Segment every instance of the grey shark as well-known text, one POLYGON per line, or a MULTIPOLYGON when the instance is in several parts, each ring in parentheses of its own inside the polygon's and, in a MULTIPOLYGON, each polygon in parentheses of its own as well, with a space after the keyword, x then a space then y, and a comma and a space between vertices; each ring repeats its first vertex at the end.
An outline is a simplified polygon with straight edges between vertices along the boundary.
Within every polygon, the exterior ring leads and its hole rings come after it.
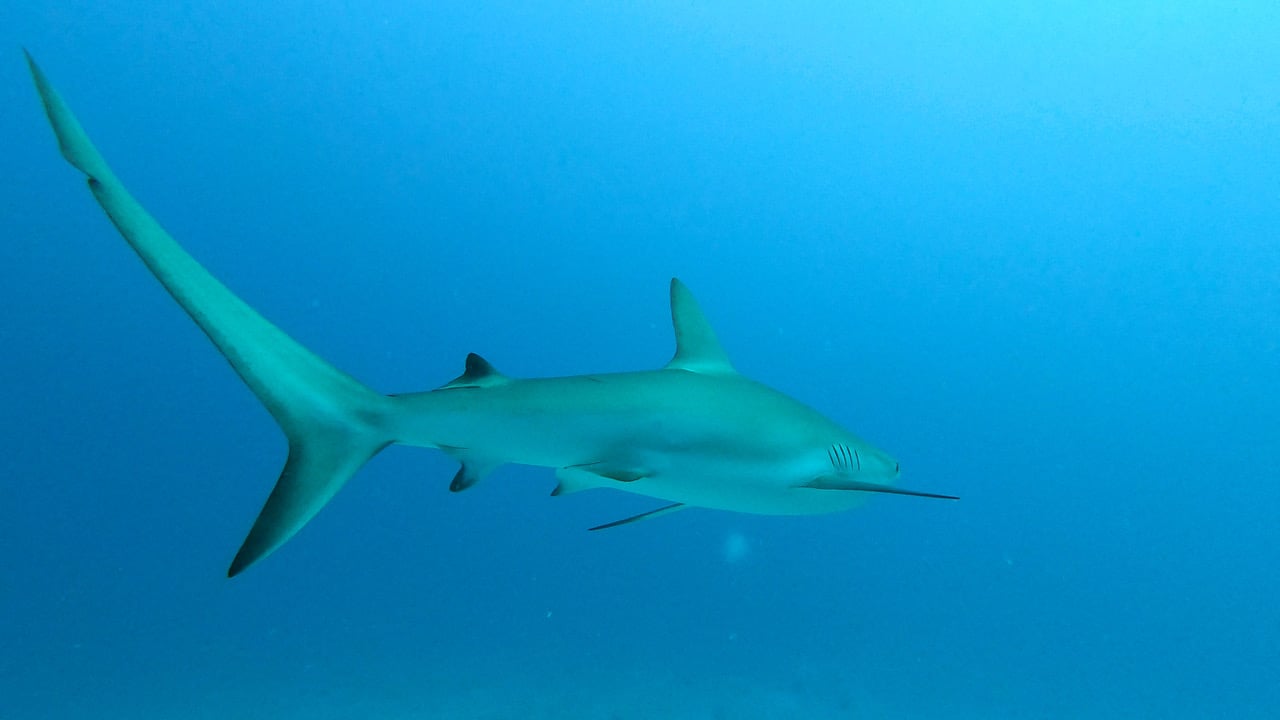
POLYGON ((668 502, 653 511, 593 528, 607 528, 692 507, 775 515, 828 513, 854 507, 875 492, 951 499, 955 497, 898 488, 899 464, 894 459, 802 403, 736 372, 693 295, 678 279, 670 282, 670 305, 676 341, 675 357, 659 370, 522 380, 504 375, 476 354, 468 355, 463 374, 435 390, 388 396, 375 392, 303 347, 241 300, 191 257, 127 191, 89 139, 76 118, 28 53, 29 68, 64 158, 88 177, 88 187, 114 225, 159 282, 200 327, 279 424, 288 438, 288 457, 281 474, 227 573, 233 577, 276 549, 298 532, 369 459, 391 443, 439 449, 461 462, 450 490, 465 490, 505 463, 553 467, 558 482, 553 495, 607 486, 668 502))

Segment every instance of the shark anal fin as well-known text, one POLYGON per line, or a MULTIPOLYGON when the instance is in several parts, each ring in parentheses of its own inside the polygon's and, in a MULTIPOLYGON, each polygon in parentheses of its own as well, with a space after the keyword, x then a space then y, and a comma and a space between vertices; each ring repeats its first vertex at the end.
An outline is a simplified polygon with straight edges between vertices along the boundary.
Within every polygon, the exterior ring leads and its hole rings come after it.
POLYGON ((459 468, 451 482, 449 488, 450 492, 459 492, 467 489, 473 486, 482 479, 477 472, 466 464, 462 464, 459 468))
POLYGON ((449 483, 449 492, 462 492, 489 476, 498 465, 503 463, 486 460, 462 459, 462 465, 453 476, 453 482, 449 483))
POLYGON ((460 492, 473 486, 485 478, 495 469, 504 463, 483 456, 464 448, 442 446, 439 448, 460 462, 460 467, 450 483, 449 490, 453 492, 460 492))
POLYGON ((670 513, 688 507, 682 503, 674 503, 669 505, 619 520, 589 528, 589 531, 596 531, 621 526, 642 520, 656 517, 670 513))

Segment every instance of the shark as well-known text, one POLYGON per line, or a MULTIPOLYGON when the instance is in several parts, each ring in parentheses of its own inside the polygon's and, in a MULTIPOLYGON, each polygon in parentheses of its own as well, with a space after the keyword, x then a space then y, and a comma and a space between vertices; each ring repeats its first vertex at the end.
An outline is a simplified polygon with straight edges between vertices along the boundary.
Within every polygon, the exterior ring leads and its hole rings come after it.
POLYGON ((542 378, 506 376, 478 354, 467 355, 462 374, 433 390, 388 395, 377 392, 319 357, 254 310, 196 261, 124 187, 29 52, 24 51, 30 72, 63 157, 87 178, 89 190, 112 223, 156 279, 205 334, 284 431, 289 447, 284 467, 226 573, 234 577, 281 546, 301 530, 372 457, 392 444, 439 449, 461 465, 449 487, 454 492, 466 490, 506 463, 552 468, 557 482, 553 496, 607 487, 647 496, 665 503, 653 510, 591 528, 599 531, 696 507, 768 515, 808 515, 852 509, 874 493, 952 499, 956 496, 898 488, 899 462, 805 404, 737 372, 694 296, 678 278, 669 281, 670 309, 677 349, 667 365, 654 370, 542 378))

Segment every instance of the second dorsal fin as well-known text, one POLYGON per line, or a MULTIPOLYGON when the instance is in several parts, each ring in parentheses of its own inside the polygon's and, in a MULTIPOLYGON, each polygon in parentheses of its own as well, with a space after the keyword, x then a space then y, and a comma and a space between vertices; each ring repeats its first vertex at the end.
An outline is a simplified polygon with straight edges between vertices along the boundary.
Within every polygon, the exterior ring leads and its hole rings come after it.
POLYGON ((487 387, 508 382, 509 378, 498 371, 487 360, 475 353, 471 353, 466 357, 464 373, 440 388, 443 389, 448 388, 487 387))

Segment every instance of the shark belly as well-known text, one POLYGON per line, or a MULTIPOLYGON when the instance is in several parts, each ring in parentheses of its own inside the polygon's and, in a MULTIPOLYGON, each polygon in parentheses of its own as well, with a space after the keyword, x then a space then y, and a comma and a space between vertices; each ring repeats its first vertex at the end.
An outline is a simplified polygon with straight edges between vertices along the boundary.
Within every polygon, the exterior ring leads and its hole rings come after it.
POLYGON ((768 465, 742 463, 708 458, 688 458, 671 469, 633 482, 609 485, 617 489, 686 505, 737 512, 767 515, 805 515, 829 513, 853 508, 866 501, 865 495, 854 493, 834 493, 793 486, 787 483, 787 468, 782 465, 776 466, 777 474, 770 474, 768 465))

